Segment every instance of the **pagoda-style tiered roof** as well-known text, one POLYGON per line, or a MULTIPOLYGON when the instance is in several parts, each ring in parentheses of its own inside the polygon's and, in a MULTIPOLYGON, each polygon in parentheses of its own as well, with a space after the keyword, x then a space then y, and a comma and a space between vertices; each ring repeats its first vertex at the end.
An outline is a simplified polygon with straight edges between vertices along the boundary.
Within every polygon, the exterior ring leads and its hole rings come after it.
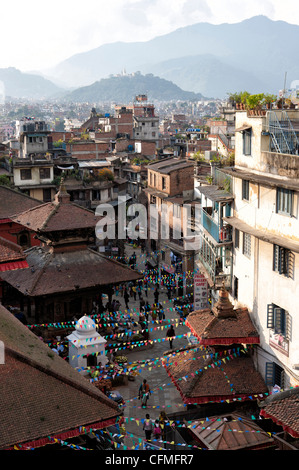
POLYGON ((219 403, 224 402, 262 399, 267 392, 267 388, 263 379, 260 374, 255 368, 251 357, 241 347, 226 350, 219 353, 213 352, 204 348, 191 349, 180 354, 175 359, 171 356, 165 358, 163 364, 172 380, 179 392, 185 404, 219 403))
POLYGON ((186 324, 190 329, 192 334, 198 338, 201 345, 215 345, 244 344, 259 344, 259 335, 251 319, 247 308, 239 308, 235 309, 228 297, 228 293, 223 286, 219 292, 219 298, 212 309, 204 309, 195 311, 188 315, 186 320, 186 324))

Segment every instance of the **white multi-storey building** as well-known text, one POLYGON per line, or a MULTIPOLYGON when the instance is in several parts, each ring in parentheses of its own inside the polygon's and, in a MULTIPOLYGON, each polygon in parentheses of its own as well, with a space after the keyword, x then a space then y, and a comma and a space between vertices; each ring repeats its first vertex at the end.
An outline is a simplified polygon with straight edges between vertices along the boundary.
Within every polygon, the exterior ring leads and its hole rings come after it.
POLYGON ((232 215, 223 219, 233 227, 233 272, 232 293, 236 304, 245 305, 250 311, 254 322, 259 331, 260 342, 254 354, 256 366, 265 379, 270 391, 276 386, 284 389, 299 385, 299 317, 298 313, 299 285, 299 174, 298 135, 295 128, 299 125, 299 110, 280 110, 276 109, 259 116, 249 116, 245 110, 236 112, 235 167, 223 170, 231 179, 231 189, 234 200, 232 215))

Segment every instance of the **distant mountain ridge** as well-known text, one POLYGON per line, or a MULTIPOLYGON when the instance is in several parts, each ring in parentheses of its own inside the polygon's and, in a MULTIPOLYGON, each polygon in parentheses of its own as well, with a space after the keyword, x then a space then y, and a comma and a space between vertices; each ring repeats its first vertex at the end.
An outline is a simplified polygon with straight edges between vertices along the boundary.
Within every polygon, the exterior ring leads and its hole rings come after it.
POLYGON ((157 37, 149 41, 128 43, 120 42, 106 44, 87 52, 74 55, 57 66, 47 74, 67 83, 69 87, 89 85, 112 74, 116 74, 125 68, 128 73, 139 71, 144 74, 153 73, 162 78, 166 78, 185 90, 203 94, 204 96, 225 97, 227 93, 238 91, 248 88, 250 92, 276 92, 283 87, 285 71, 290 81, 299 79, 299 63, 296 59, 299 40, 299 26, 280 21, 273 21, 264 16, 257 16, 239 23, 214 25, 207 23, 200 23, 182 28, 168 34, 157 37))
POLYGON ((152 74, 143 75, 138 72, 136 74, 115 76, 98 81, 89 86, 79 88, 71 92, 64 95, 64 100, 79 102, 110 102, 127 103, 132 101, 136 95, 146 94, 149 100, 169 101, 176 100, 200 100, 205 98, 199 93, 189 92, 181 89, 170 81, 157 77, 152 74))
POLYGON ((46 99, 55 96, 59 96, 64 90, 53 83, 49 80, 37 74, 24 73, 14 67, 0 68, 0 80, 2 83, 1 91, 6 97, 8 96, 14 98, 39 99, 46 99))

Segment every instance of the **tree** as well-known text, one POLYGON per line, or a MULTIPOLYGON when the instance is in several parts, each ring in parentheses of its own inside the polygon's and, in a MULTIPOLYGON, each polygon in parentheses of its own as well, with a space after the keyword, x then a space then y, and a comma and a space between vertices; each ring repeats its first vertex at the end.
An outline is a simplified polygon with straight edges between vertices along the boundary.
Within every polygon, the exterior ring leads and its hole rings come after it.
POLYGON ((0 185, 5 186, 11 187, 12 185, 12 184, 8 176, 4 175, 0 175, 0 185))

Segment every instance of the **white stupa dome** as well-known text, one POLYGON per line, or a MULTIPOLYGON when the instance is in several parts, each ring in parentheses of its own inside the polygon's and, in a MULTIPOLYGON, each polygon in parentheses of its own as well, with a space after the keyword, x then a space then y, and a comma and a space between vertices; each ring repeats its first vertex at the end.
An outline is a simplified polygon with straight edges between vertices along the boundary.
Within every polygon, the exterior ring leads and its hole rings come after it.
POLYGON ((80 335, 84 335, 89 336, 94 333, 96 332, 96 325, 94 321, 89 317, 86 315, 82 316, 77 322, 75 326, 76 331, 80 333, 80 335))

